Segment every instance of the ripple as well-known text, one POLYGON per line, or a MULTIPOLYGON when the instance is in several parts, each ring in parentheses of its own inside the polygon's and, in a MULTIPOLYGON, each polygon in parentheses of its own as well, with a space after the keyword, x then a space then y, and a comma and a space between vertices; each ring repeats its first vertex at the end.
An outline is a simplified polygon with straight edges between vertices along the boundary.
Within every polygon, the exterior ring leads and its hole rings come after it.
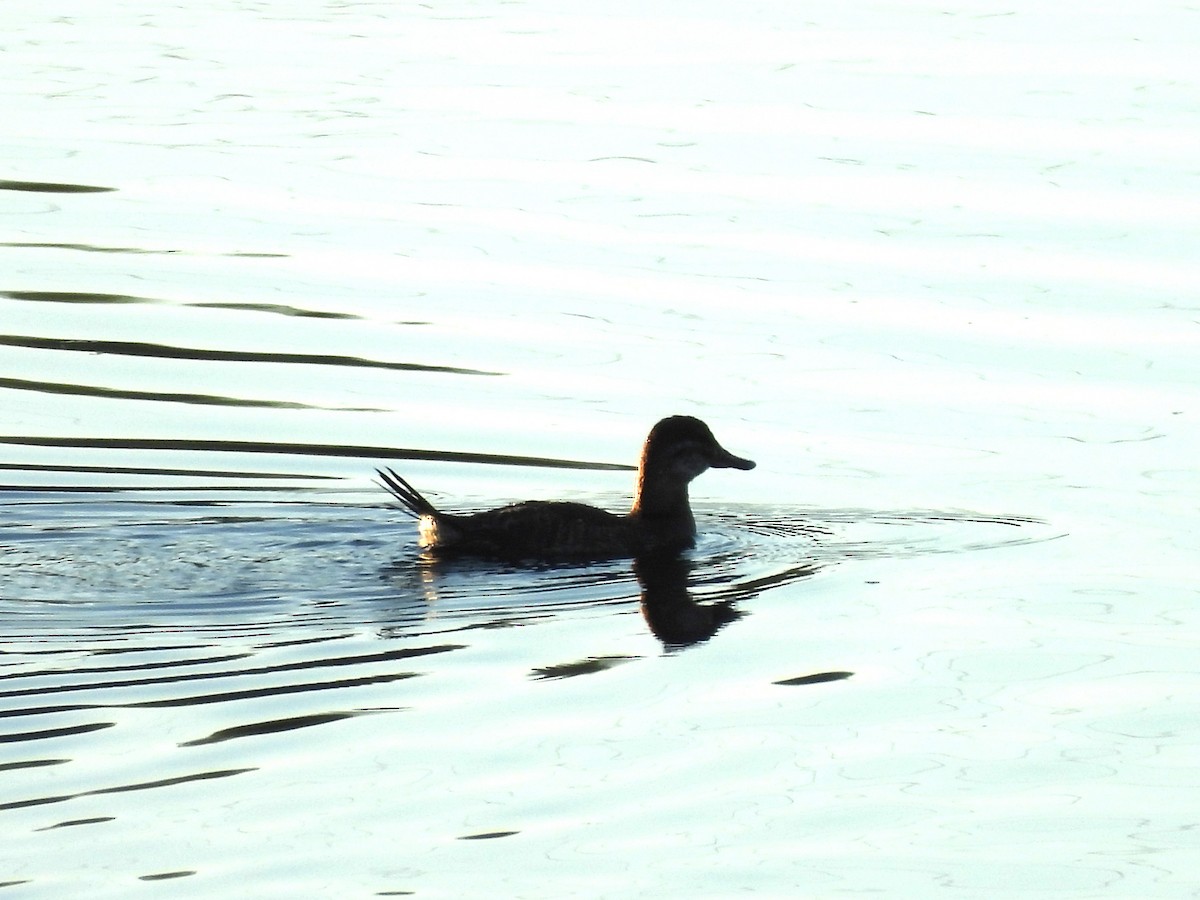
POLYGON ((883 511, 860 509, 818 509, 797 511, 793 508, 760 507, 731 513, 715 513, 713 517, 727 527, 721 533, 722 543, 714 548, 718 555, 736 559, 806 561, 817 567, 858 559, 903 558, 931 554, 968 552, 1043 541, 1062 536, 1041 519, 1011 515, 999 516, 962 511, 911 510, 905 511, 883 511))
POLYGON ((30 181, 0 180, 0 190, 7 190, 25 192, 65 194, 96 193, 112 192, 118 190, 112 187, 69 183, 35 182, 30 181))
MULTIPOLYGON (((12 609, 6 638, 82 632, 119 641, 146 637, 185 621, 191 634, 258 636, 263 646, 329 639, 332 630, 368 625, 387 637, 469 628, 509 627, 557 615, 634 610, 645 598, 645 571, 639 577, 628 560, 560 566, 522 566, 479 560, 434 561, 419 554, 412 529, 386 509, 338 504, 302 504, 223 499, 197 508, 194 501, 65 501, 34 503, 27 498, 6 505, 15 522, 6 539, 0 569, 6 581, 0 607, 12 609)), ((717 510, 698 506, 699 538, 683 569, 664 582, 661 570, 652 586, 670 591, 680 589, 696 602, 733 604, 859 560, 962 553, 1048 540, 1060 535, 1046 523, 1029 517, 987 515, 965 511, 830 509, 754 506, 717 510)), ((206 661, 174 655, 170 666, 204 665, 206 661)))
POLYGON ((212 348, 189 347, 145 342, 33 336, 25 335, 0 335, 0 344, 28 349, 48 350, 178 360, 195 360, 213 362, 242 362, 314 365, 477 376, 498 376, 504 373, 469 368, 372 359, 348 355, 303 353, 268 351, 240 351, 212 348))
POLYGON ((321 713, 271 720, 221 729, 205 737, 182 742, 178 746, 185 747, 202 746, 236 739, 280 733, 335 722, 365 714, 363 710, 350 710, 321 713))
POLYGON ((204 771, 166 778, 134 783, 104 787, 67 794, 41 796, 22 800, 0 803, 0 810, 18 809, 68 801, 81 797, 123 793, 175 786, 183 784, 226 778, 255 771, 257 767, 236 768, 204 771))

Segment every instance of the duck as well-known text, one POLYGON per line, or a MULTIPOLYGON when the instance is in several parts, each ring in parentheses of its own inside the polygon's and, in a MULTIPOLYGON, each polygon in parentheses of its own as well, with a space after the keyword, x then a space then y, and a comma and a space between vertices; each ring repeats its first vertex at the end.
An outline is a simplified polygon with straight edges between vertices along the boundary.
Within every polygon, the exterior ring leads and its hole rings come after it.
POLYGON ((397 501, 396 508, 418 521, 419 546, 433 557, 468 556, 545 562, 562 561, 592 561, 678 553, 695 546, 696 526, 689 500, 689 483, 710 468, 754 469, 756 462, 733 454, 720 445, 707 424, 693 416, 672 415, 655 423, 642 446, 633 501, 630 510, 622 515, 582 503, 567 501, 525 501, 471 514, 443 512, 391 468, 376 469, 381 485, 397 501))

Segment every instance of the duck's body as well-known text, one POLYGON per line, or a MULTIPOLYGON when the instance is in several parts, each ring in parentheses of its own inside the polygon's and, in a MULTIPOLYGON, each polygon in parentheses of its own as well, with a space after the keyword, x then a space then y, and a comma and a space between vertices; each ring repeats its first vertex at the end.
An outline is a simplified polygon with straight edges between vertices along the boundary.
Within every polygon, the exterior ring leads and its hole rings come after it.
POLYGON ((729 453, 718 444, 706 424, 692 417, 672 416, 657 423, 647 437, 640 460, 636 495, 629 513, 620 515, 580 503, 556 501, 528 501, 469 515, 442 512, 391 469, 378 471, 385 488, 400 502, 402 509, 419 520, 420 546, 441 555, 464 555, 543 560, 582 560, 642 556, 653 553, 678 552, 693 545, 696 531, 688 497, 688 484, 709 467, 752 469, 756 463, 729 453))

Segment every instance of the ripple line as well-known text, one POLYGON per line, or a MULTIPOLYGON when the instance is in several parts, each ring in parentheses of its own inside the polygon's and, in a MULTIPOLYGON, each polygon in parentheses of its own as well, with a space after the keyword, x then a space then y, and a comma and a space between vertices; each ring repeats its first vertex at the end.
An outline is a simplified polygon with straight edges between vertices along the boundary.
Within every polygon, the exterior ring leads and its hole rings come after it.
POLYGON ((130 792, 223 778, 256 771, 258 767, 241 768, 218 770, 145 782, 96 789, 74 793, 0 803, 0 810, 18 809, 67 801, 81 797, 130 792))
POLYGON ((80 725, 6 734, 0 734, 0 743, 12 743, 85 734, 113 727, 116 723, 110 722, 98 722, 80 725))
MULTIPOLYGON (((88 292, 6 290, 0 292, 0 296, 11 299, 32 302, 121 305, 126 304, 169 304, 173 301, 132 295, 88 292)), ((356 314, 324 310, 312 310, 281 304, 238 302, 198 302, 174 304, 184 307, 203 309, 215 309, 269 313, 291 317, 346 320, 360 320, 364 317, 356 314)))
MULTIPOLYGON (((72 675, 83 675, 106 674, 118 672, 157 670, 209 664, 227 663, 253 656, 248 652, 238 652, 217 656, 164 660, 158 660, 148 663, 108 666, 75 667, 70 670, 72 675)), ((35 678, 62 675, 61 669, 43 669, 24 672, 12 672, 0 674, 0 680, 18 678, 35 678)))
POLYGON ((293 694, 391 683, 419 676, 417 672, 402 672, 375 676, 367 676, 340 680, 282 685, 158 700, 143 701, 123 704, 112 704, 121 708, 152 709, 204 705, 238 700, 282 696, 293 694))
POLYGON ((292 473, 251 472, 228 470, 164 468, 160 467, 105 466, 101 465, 68 465, 0 462, 0 470, 10 470, 32 472, 59 472, 82 473, 185 476, 192 477, 299 480, 340 480, 338 476, 314 474, 292 473))
POLYGON ((200 746, 237 739, 285 732, 339 721, 365 714, 364 711, 337 711, 271 720, 226 728, 214 732, 206 737, 183 742, 178 746, 185 747, 200 746))
POLYGON ((499 376, 505 373, 467 368, 396 362, 341 355, 220 350, 141 342, 59 338, 45 338, 23 335, 0 335, 0 344, 25 348, 171 359, 321 365, 482 376, 499 376))
POLYGON ((48 759, 43 759, 23 760, 0 764, 0 772, 32 768, 38 768, 56 765, 61 765, 72 761, 66 758, 50 758, 48 759))
POLYGON ((360 407, 328 407, 292 401, 260 400, 214 395, 176 392, 154 392, 86 385, 59 383, 0 377, 0 389, 27 391, 58 395, 91 397, 101 399, 119 399, 181 403, 195 405, 282 409, 364 412, 383 412, 382 408, 360 407))
MULTIPOLYGON (((102 689, 156 685, 215 679, 320 669, 330 667, 352 666, 400 660, 464 649, 465 645, 457 644, 445 644, 428 647, 422 647, 356 656, 328 658, 239 669, 184 674, 151 678, 115 680, 11 690, 0 692, 0 697, 21 697, 102 689)), ((137 706, 142 706, 147 704, 131 704, 137 706)))
POLYGON ((117 188, 102 186, 62 183, 34 182, 28 181, 0 180, 0 190, 5 190, 27 192, 67 194, 86 193, 115 192, 117 188))
POLYGON ((50 825, 35 829, 35 831, 47 831, 65 827, 71 827, 81 825, 98 824, 115 820, 115 816, 98 816, 94 817, 67 820, 50 825))
POLYGON ((183 439, 138 439, 8 435, 0 437, 0 444, 66 448, 255 453, 452 462, 602 471, 633 471, 637 467, 623 464, 464 451, 444 451, 362 445, 298 444, 227 440, 183 439))

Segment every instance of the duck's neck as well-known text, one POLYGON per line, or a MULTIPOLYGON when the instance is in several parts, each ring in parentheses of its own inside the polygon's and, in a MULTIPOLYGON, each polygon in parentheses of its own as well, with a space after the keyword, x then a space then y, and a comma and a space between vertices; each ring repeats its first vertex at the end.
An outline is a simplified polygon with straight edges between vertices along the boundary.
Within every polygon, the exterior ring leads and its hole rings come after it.
POLYGON ((657 479, 646 480, 644 472, 639 472, 637 491, 629 517, 640 521, 648 527, 671 532, 672 537, 691 539, 695 534, 695 523, 690 507, 687 483, 668 483, 657 479))

